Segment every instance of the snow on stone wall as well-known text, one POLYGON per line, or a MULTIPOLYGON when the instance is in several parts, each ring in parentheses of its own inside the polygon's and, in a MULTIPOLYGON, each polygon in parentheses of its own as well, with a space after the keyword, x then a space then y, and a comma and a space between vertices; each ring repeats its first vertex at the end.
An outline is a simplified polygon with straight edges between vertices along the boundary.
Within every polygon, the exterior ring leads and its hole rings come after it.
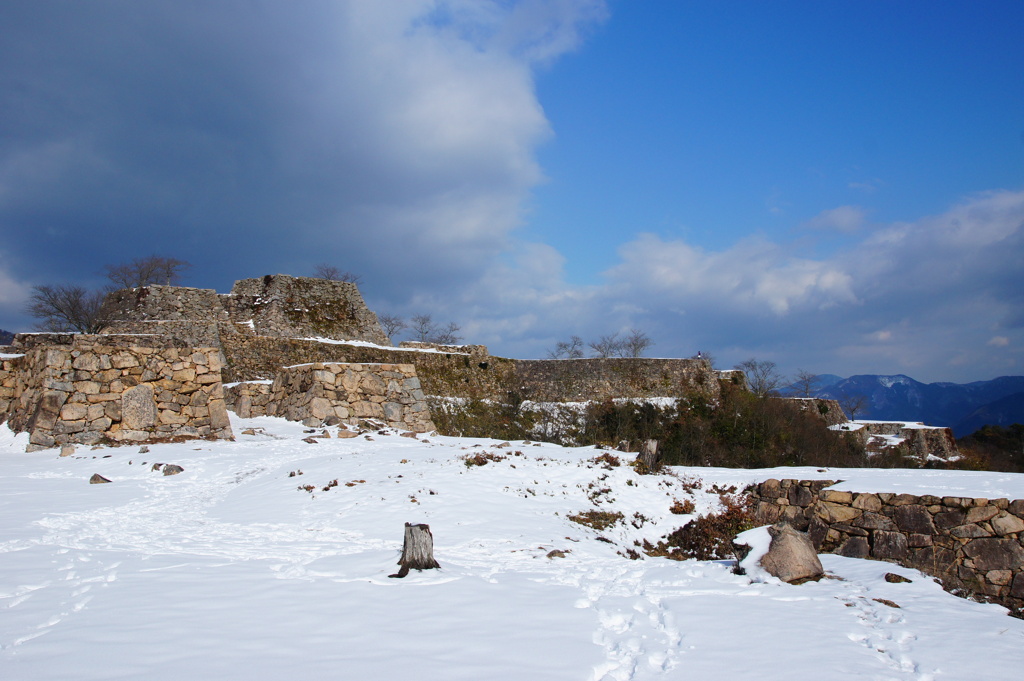
POLYGON ((14 432, 29 432, 31 448, 44 448, 69 443, 85 444, 156 441, 183 438, 232 438, 224 402, 220 371, 220 352, 215 348, 197 348, 168 342, 165 338, 152 336, 43 334, 29 341, 23 356, 5 362, 2 382, 14 384, 5 417, 14 432))
MULTIPOLYGON (((377 364, 313 363, 284 368, 276 376, 270 388, 265 410, 266 415, 277 416, 315 426, 341 423, 356 424, 365 419, 372 419, 398 429, 425 432, 435 430, 414 366, 410 364, 377 364)), ((248 383, 235 399, 236 410, 240 405, 252 415, 259 415, 259 407, 252 402, 251 395, 262 393, 262 388, 251 391, 248 383)))

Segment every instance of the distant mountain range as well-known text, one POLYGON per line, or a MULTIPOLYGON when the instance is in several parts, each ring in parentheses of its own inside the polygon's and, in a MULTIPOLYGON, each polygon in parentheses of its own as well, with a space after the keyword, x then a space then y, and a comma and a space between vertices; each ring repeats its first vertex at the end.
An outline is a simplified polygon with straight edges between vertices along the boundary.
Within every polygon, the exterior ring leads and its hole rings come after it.
MULTIPOLYGON (((951 427, 957 437, 966 436, 984 425, 1008 426, 1014 423, 1024 423, 1024 376, 1004 376, 992 380, 958 384, 944 382, 924 384, 904 375, 858 375, 847 378, 827 374, 820 376, 816 396, 838 400, 843 403, 856 396, 862 396, 866 399, 862 411, 855 415, 859 419, 921 421, 928 425, 951 427)), ((782 393, 793 393, 788 389, 782 393)))
POLYGON ((0 330, 0 345, 8 345, 12 342, 14 337, 14 333, 1 329, 0 330))

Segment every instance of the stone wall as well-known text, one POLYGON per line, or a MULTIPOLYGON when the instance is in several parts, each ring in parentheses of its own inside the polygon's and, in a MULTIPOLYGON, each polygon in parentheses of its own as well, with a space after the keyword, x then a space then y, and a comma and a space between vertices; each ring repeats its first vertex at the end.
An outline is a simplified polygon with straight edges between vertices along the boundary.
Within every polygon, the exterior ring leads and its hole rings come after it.
POLYGON ((9 361, 5 383, 13 376, 14 392, 5 417, 14 432, 30 432, 30 447, 41 448, 68 443, 93 444, 104 442, 144 442, 183 438, 232 438, 223 396, 220 371, 219 349, 197 348, 151 336, 110 335, 34 334, 30 339, 16 338, 26 346, 24 355, 9 361))
POLYGON ((375 314, 369 310, 354 283, 285 275, 269 275, 264 277, 236 281, 230 294, 221 297, 224 306, 233 322, 251 322, 256 335, 293 338, 318 337, 340 340, 361 340, 387 346, 391 343, 382 330, 375 314))
POLYGON ((265 380, 244 382, 225 384, 224 389, 225 402, 228 409, 235 412, 239 417, 249 418, 267 415, 267 406, 271 399, 271 390, 273 381, 265 380))
POLYGON ((784 400, 795 405, 802 410, 809 412, 819 417, 829 426, 837 426, 847 422, 847 418, 842 408, 837 400, 811 397, 807 398, 799 397, 784 397, 780 398, 774 398, 784 400))
POLYGON ((166 335, 194 345, 217 348, 222 335, 240 333, 279 337, 320 337, 338 340, 362 340, 385 345, 389 344, 374 313, 367 308, 355 284, 321 279, 283 275, 236 281, 230 294, 219 294, 211 289, 153 285, 139 288, 114 291, 105 299, 102 315, 105 321, 102 333, 152 333, 166 335))
MULTIPOLYGON (((18 392, 19 378, 17 372, 18 360, 24 356, 19 353, 0 352, 0 424, 5 420, 18 392)), ((0 350, 10 349, 5 347, 0 350)))
POLYGON ((319 362, 414 364, 425 394, 472 398, 504 398, 516 384, 514 371, 516 360, 492 357, 476 357, 461 353, 428 352, 404 349, 330 343, 306 340, 237 335, 224 338, 223 349, 226 359, 225 380, 233 382, 274 378, 281 367, 304 363, 319 362))
POLYGON ((894 562, 939 578, 946 589, 966 591, 984 599, 1000 603, 1019 616, 1024 612, 1024 500, 923 496, 888 493, 858 493, 823 489, 836 483, 830 480, 772 480, 753 486, 747 493, 754 499, 758 523, 768 524, 783 520, 808 533, 818 550, 856 558, 871 558, 894 562))
POLYGON ((590 358, 586 359, 541 360, 517 360, 515 364, 516 378, 520 390, 530 399, 536 401, 573 401, 596 400, 607 398, 635 398, 677 396, 696 391, 714 400, 721 393, 717 374, 706 360, 690 359, 610 358, 590 358))
POLYGON ((833 429, 853 433, 860 438, 869 454, 883 453, 897 447, 904 447, 907 454, 916 459, 923 466, 930 460, 948 461, 960 458, 955 437, 950 428, 927 426, 917 422, 855 421, 834 426, 833 429))
POLYGON ((311 426, 328 425, 339 423, 356 424, 365 419, 373 419, 394 428, 424 433, 434 429, 414 365, 408 364, 373 364, 313 363, 281 369, 269 390, 269 399, 265 409, 268 416, 279 416, 311 426))

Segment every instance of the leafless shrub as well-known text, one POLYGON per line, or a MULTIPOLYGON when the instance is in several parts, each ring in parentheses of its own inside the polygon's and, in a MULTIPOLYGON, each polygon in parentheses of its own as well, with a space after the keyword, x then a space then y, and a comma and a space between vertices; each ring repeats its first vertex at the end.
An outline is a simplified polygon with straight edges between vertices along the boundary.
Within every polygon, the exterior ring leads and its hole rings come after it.
POLYGON ((129 263, 105 266, 106 275, 112 283, 112 288, 137 288, 153 284, 164 285, 175 285, 179 283, 183 272, 191 267, 190 263, 174 258, 153 255, 136 259, 129 263))
POLYGON ((36 326, 40 331, 94 333, 102 326, 100 318, 104 295, 102 291, 89 291, 83 287, 72 285, 42 285, 34 287, 25 312, 41 320, 36 326))

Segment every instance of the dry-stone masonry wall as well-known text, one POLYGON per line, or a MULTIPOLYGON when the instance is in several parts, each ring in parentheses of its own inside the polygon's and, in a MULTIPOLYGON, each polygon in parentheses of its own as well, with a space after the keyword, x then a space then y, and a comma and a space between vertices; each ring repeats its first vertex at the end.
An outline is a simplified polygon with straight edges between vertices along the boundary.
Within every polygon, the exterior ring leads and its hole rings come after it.
POLYGON ((278 337, 320 337, 338 340, 361 340, 382 344, 389 344, 376 317, 366 306, 354 283, 284 275, 269 275, 261 278, 236 281, 231 294, 217 294, 215 290, 156 285, 113 292, 107 296, 102 313, 106 323, 102 333, 149 333, 166 335, 194 345, 219 348, 220 337, 239 333, 278 337))
POLYGON ((1019 616, 1024 612, 1024 500, 948 497, 886 493, 858 493, 825 489, 836 482, 829 480, 772 480, 758 484, 747 492, 755 499, 757 520, 767 525, 784 519, 800 530, 807 530, 818 550, 852 557, 885 560, 912 567, 939 578, 947 589, 967 591, 979 597, 1003 604, 1019 616))
POLYGON ((720 389, 718 378, 707 360, 689 359, 611 358, 591 358, 587 359, 542 360, 518 360, 515 364, 517 386, 528 399, 539 401, 573 401, 600 400, 608 397, 627 398, 678 396, 693 392, 700 393, 712 399, 718 397, 720 389))
POLYGON ((860 438, 869 453, 883 452, 894 446, 902 446, 923 464, 931 458, 950 460, 959 456, 955 438, 950 428, 926 426, 917 422, 856 421, 852 423, 840 425, 837 429, 850 431, 860 438))
POLYGON ((267 406, 271 400, 271 392, 273 381, 269 380, 254 381, 225 384, 224 388, 225 402, 228 409, 235 412, 239 417, 250 418, 266 415, 267 406))
POLYGON ((203 289, 155 285, 144 287, 112 291, 105 299, 102 314, 106 323, 100 332, 104 334, 154 334, 174 339, 183 343, 200 347, 219 347, 221 333, 231 333, 235 331, 217 293, 212 289, 203 289))
POLYGON ((14 376, 14 390, 6 415, 12 431, 30 433, 31 448, 49 447, 64 443, 139 442, 184 438, 232 438, 232 434, 223 398, 218 350, 214 348, 195 348, 154 336, 45 334, 18 337, 25 355, 12 360, 7 371, 14 376))
POLYGON ((374 313, 369 311, 355 283, 285 275, 270 275, 260 278, 246 279, 235 282, 230 294, 222 297, 224 306, 232 320, 242 323, 250 322, 257 335, 293 338, 318 337, 340 340, 361 340, 383 345, 390 344, 374 313))
POLYGON ((279 372, 270 389, 270 397, 266 407, 266 414, 303 422, 309 425, 356 424, 365 419, 372 419, 398 429, 426 432, 434 429, 415 368, 412 364, 374 364, 314 363, 286 368, 279 372))
POLYGON ((847 418, 843 410, 838 401, 833 399, 815 398, 784 397, 774 399, 780 399, 795 405, 802 410, 809 412, 819 417, 829 426, 837 426, 847 422, 847 418))

